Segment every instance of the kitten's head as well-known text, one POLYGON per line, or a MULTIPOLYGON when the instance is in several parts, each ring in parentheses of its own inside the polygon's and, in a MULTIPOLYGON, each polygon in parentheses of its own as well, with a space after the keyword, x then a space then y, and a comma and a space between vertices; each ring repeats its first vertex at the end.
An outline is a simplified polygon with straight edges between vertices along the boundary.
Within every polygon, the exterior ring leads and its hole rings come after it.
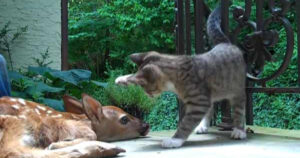
POLYGON ((154 96, 159 95, 162 91, 166 90, 165 86, 168 80, 167 78, 168 78, 163 72, 158 65, 159 62, 164 62, 160 60, 162 58, 160 54, 156 52, 152 51, 151 52, 141 53, 137 53, 130 55, 131 60, 139 67, 137 72, 135 74, 131 74, 118 77, 115 81, 116 84, 126 85, 133 84, 140 85, 145 91, 149 96, 154 96))

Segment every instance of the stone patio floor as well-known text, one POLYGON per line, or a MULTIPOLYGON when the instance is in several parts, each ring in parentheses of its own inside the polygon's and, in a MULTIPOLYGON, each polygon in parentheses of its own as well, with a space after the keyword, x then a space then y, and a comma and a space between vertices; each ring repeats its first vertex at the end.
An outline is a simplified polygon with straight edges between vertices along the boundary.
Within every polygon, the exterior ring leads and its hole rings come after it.
POLYGON ((207 134, 197 135, 193 133, 183 147, 175 149, 165 149, 161 148, 160 143, 162 139, 172 136, 175 131, 168 131, 150 132, 148 137, 126 141, 117 142, 113 143, 125 149, 126 153, 119 154, 119 157, 138 158, 300 158, 300 130, 285 130, 279 129, 248 126, 250 128, 255 132, 253 133, 248 133, 248 136, 246 140, 230 140, 230 131, 218 131, 217 128, 211 128, 207 134))

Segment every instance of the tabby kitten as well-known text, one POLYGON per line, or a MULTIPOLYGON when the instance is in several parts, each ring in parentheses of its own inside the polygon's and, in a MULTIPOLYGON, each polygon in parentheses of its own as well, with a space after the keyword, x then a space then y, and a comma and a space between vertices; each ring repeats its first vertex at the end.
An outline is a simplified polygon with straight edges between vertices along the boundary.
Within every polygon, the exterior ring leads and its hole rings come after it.
POLYGON ((213 111, 213 103, 220 100, 227 99, 233 108, 234 128, 232 132, 231 137, 235 139, 242 139, 246 138, 245 127, 245 105, 246 97, 245 93, 246 65, 244 61, 242 51, 234 45, 232 45, 222 31, 220 25, 221 21, 220 14, 220 6, 210 14, 207 23, 208 34, 215 46, 213 49, 203 54, 194 56, 176 56, 161 54, 153 51, 145 53, 132 54, 130 57, 132 61, 136 63, 139 68, 136 73, 118 77, 115 82, 118 84, 136 84, 141 86, 151 96, 159 94, 164 91, 171 91, 177 94, 184 104, 184 115, 182 119, 179 123, 178 128, 174 136, 171 138, 163 140, 162 147, 169 148, 180 147, 188 137, 196 126, 199 125, 196 129, 196 133, 206 133, 209 125, 213 111))

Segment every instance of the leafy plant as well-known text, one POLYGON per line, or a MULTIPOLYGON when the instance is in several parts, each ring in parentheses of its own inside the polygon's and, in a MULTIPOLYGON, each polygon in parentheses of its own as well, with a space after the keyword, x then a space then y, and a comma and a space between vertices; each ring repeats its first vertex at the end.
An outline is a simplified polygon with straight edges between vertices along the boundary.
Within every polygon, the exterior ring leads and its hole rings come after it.
POLYGON ((91 72, 86 70, 81 70, 75 69, 66 71, 62 71, 54 70, 49 68, 41 67, 29 67, 28 72, 24 73, 14 72, 10 71, 9 74, 11 80, 12 86, 12 95, 29 99, 42 103, 43 103, 56 109, 62 111, 64 110, 62 101, 61 100, 61 96, 66 93, 68 93, 73 96, 79 97, 84 88, 86 84, 90 83, 94 85, 98 81, 93 81, 93 84, 90 79, 91 72))
POLYGON ((44 53, 40 53, 41 58, 39 58, 33 57, 33 59, 38 66, 41 67, 47 67, 54 62, 52 61, 48 61, 47 63, 47 59, 48 60, 50 56, 49 51, 49 46, 44 53))
POLYGON ((12 58, 11 47, 16 40, 23 34, 28 31, 28 26, 21 27, 17 28, 17 30, 16 31, 10 28, 10 26, 11 22, 9 20, 0 31, 0 49, 6 52, 7 52, 9 59, 10 66, 13 71, 13 63, 12 58))

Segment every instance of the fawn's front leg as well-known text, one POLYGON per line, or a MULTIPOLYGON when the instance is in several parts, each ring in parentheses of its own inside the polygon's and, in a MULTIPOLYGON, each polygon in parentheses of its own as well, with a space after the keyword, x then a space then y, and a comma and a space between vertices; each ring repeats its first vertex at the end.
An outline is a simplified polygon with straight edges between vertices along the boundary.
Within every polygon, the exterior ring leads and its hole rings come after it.
POLYGON ((51 143, 47 148, 49 150, 59 149, 64 148, 66 147, 75 145, 85 141, 89 141, 85 139, 75 139, 73 140, 67 140, 56 142, 51 143))
POLYGON ((112 144, 107 143, 98 141, 88 141, 78 140, 74 140, 67 143, 67 141, 62 142, 58 142, 56 147, 63 147, 56 149, 52 150, 47 150, 49 155, 48 156, 50 157, 55 155, 57 157, 76 158, 93 158, 97 157, 98 158, 115 156, 122 152, 125 152, 125 150, 118 147, 112 144), (61 146, 68 145, 66 144, 71 144, 74 143, 76 144, 74 145, 64 147, 61 146))

